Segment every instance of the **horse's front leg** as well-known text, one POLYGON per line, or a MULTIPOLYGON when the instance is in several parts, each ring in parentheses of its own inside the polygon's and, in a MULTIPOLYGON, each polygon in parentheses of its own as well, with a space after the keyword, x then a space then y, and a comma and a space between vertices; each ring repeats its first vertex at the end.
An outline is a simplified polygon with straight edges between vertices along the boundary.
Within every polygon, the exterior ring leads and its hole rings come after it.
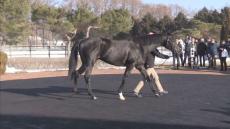
POLYGON ((125 81, 128 76, 133 68, 132 64, 131 66, 127 66, 123 76, 122 79, 121 85, 120 86, 118 90, 118 92, 120 100, 125 100, 125 97, 124 97, 122 92, 124 88, 125 81))
POLYGON ((88 93, 94 101, 95 100, 98 98, 93 94, 91 86, 91 81, 90 77, 92 72, 93 67, 91 66, 90 66, 86 68, 85 75, 84 76, 87 88, 88 88, 88 93))

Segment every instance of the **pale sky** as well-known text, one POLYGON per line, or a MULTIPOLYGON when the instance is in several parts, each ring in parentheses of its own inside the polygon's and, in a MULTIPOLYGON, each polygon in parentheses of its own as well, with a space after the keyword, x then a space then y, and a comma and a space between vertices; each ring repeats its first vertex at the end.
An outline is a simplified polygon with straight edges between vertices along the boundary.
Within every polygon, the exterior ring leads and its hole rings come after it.
POLYGON ((176 4, 183 7, 184 8, 189 11, 197 11, 203 8, 204 6, 208 8, 209 9, 215 9, 219 10, 224 7, 226 6, 230 7, 230 0, 142 0, 143 3, 156 4, 166 4, 164 5, 176 4))
MULTIPOLYGON (((198 11, 204 7, 204 6, 208 8, 209 9, 215 9, 219 10, 226 6, 230 7, 230 0, 142 0, 143 3, 148 4, 163 4, 165 5, 176 4, 184 8, 188 11, 190 12, 192 11, 196 11, 194 12, 198 11)), ((53 0, 59 3, 60 4, 65 0, 53 0)))

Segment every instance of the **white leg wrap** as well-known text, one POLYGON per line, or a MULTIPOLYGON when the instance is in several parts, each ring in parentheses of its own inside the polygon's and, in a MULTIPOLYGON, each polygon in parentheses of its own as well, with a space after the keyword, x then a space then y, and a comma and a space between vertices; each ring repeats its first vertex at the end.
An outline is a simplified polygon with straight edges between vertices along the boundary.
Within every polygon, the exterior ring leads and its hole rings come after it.
POLYGON ((119 96, 120 100, 123 100, 124 102, 125 98, 126 97, 124 97, 122 92, 118 94, 120 95, 119 96))

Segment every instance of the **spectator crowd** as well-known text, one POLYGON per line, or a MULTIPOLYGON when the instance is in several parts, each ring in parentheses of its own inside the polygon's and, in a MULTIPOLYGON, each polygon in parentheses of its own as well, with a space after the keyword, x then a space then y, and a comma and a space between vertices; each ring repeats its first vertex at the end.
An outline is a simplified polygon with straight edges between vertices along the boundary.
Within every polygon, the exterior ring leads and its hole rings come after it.
POLYGON ((178 39, 176 40, 177 44, 181 49, 180 55, 180 59, 182 66, 188 66, 194 68, 201 68, 216 69, 217 65, 217 59, 221 60, 220 61, 220 67, 221 65, 220 71, 227 71, 227 58, 229 57, 230 51, 230 38, 226 41, 217 42, 214 38, 210 38, 206 39, 202 38, 198 39, 190 36, 187 36, 184 40, 180 39, 178 39))

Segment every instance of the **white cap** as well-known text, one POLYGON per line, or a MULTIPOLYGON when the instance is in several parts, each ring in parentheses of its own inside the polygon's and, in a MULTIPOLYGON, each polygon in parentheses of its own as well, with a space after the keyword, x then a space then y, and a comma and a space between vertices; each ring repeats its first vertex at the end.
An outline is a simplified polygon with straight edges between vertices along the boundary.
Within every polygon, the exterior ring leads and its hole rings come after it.
POLYGON ((152 35, 156 33, 153 32, 149 32, 148 35, 152 35))

